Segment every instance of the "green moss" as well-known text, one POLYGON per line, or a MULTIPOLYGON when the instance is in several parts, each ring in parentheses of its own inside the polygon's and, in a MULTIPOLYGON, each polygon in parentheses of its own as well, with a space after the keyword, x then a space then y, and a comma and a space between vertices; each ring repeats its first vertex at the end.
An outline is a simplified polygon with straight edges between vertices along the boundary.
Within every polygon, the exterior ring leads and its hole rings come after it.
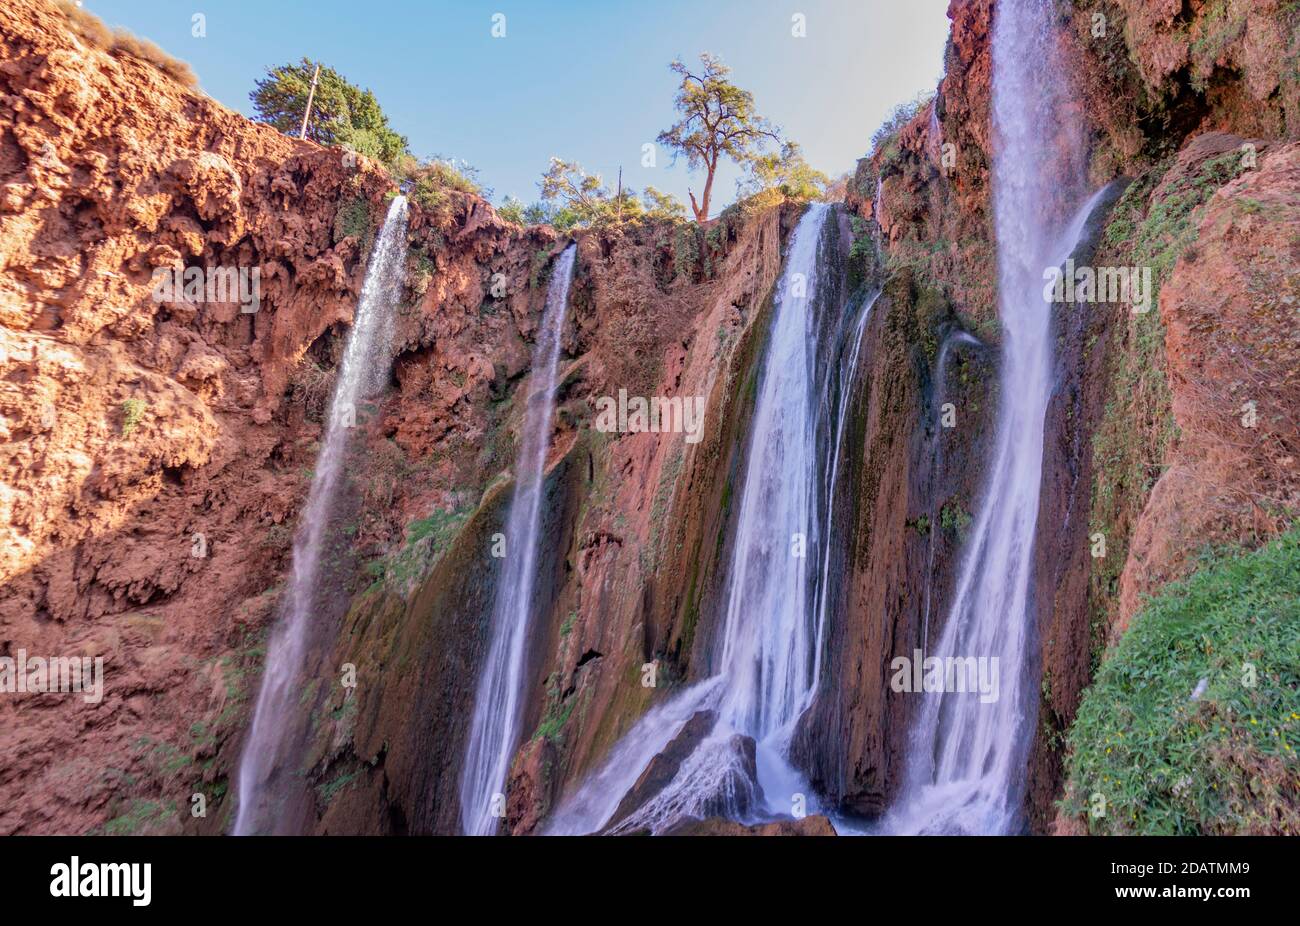
POLYGON ((369 236, 371 229, 369 203, 363 197, 356 197, 341 205, 335 216, 333 227, 333 239, 336 244, 347 237, 354 237, 363 244, 369 236))
POLYGON ((317 794, 321 805, 328 805, 342 790, 355 782, 360 774, 360 770, 354 769, 337 776, 330 781, 317 786, 317 794))
POLYGON ((100 830, 100 835, 141 835, 160 830, 176 819, 178 812, 176 803, 172 801, 132 799, 124 812, 107 821, 100 830))
POLYGON ((1294 530, 1265 547, 1247 555, 1204 554, 1202 568, 1188 580, 1173 584, 1147 603, 1105 663, 1084 697, 1069 737, 1067 798, 1061 804, 1070 815, 1085 816, 1093 833, 1189 834, 1258 831, 1295 833, 1300 816, 1300 650, 1300 530, 1294 530), (1091 816, 1096 794, 1105 799, 1105 815, 1091 816), (1207 683, 1198 700, 1191 699, 1202 679, 1207 683))
POLYGON ((423 579, 432 565, 444 553, 471 513, 470 507, 435 511, 428 517, 416 520, 407 525, 403 545, 389 555, 367 563, 363 570, 374 580, 366 591, 371 594, 384 585, 407 596, 419 580, 423 579))
POLYGON ((942 507, 939 518, 941 527, 947 532, 955 534, 959 539, 964 537, 972 521, 972 516, 958 502, 949 502, 942 507))
POLYGON ((128 398, 121 403, 120 410, 122 415, 121 434, 123 438, 129 437, 143 418, 148 406, 143 400, 136 398, 128 398))

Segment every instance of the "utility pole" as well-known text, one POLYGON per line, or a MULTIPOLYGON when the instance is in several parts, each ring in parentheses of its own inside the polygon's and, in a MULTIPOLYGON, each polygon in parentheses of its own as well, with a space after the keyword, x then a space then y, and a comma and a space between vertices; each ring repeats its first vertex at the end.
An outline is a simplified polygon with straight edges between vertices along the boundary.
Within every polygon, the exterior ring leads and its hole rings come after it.
POLYGON ((314 98, 314 94, 317 84, 321 64, 317 63, 313 75, 312 81, 300 131, 300 139, 305 139, 308 121, 314 98))
POLYGON ((617 209, 617 221, 621 226, 622 198, 622 182, 621 184, 622 169, 620 164, 618 176, 617 209))

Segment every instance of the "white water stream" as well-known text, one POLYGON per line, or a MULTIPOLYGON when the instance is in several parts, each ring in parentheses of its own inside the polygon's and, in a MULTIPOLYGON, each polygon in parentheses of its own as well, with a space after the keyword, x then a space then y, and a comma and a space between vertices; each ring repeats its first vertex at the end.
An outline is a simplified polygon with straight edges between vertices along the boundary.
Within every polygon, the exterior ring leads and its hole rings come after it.
POLYGON ((394 312, 403 286, 408 212, 405 196, 393 199, 371 255, 355 316, 339 368, 320 451, 294 543, 291 574, 278 623, 269 641, 260 690, 239 765, 237 814, 233 835, 278 832, 285 788, 296 773, 299 700, 302 693, 302 677, 320 586, 320 563, 333 505, 342 484, 345 453, 358 402, 382 389, 388 375, 394 312))
POLYGON ((648 712, 614 748, 604 764, 558 810, 546 828, 551 834, 595 832, 608 824, 619 803, 649 763, 700 709, 718 713, 713 731, 684 759, 672 781, 614 828, 616 832, 663 831, 681 820, 719 815, 740 821, 791 815, 793 795, 810 790, 786 758, 796 722, 811 703, 820 672, 830 565, 829 537, 820 536, 818 479, 827 480, 826 534, 831 526, 829 499, 836 483, 849 398, 863 335, 874 297, 863 304, 851 323, 840 372, 838 413, 828 459, 818 460, 818 329, 816 299, 828 273, 822 237, 834 210, 827 204, 812 204, 796 226, 775 292, 771 330, 752 419, 715 674, 648 712), (754 740, 756 769, 750 769, 742 738, 754 740))
POLYGON ((556 261, 536 342, 520 446, 515 469, 515 483, 505 530, 506 546, 490 625, 491 643, 480 676, 460 784, 461 821, 465 834, 490 835, 496 832, 504 805, 504 791, 511 759, 518 744, 526 662, 526 648, 536 576, 544 470, 554 410, 561 337, 575 261, 576 247, 571 244, 556 261))
POLYGON ((993 193, 1003 339, 998 427, 980 511, 967 541, 951 610, 929 657, 992 660, 999 678, 997 699, 988 702, 977 692, 946 691, 927 694, 915 725, 906 784, 881 829, 898 833, 1000 834, 1021 831, 1027 753, 1037 709, 1037 682, 1031 675, 1036 643, 1032 602, 1033 558, 1041 488, 1045 414, 1053 385, 1053 346, 1050 304, 1043 299, 1043 270, 1063 263, 1077 241, 1094 202, 1075 212, 1079 199, 1077 135, 1065 121, 1071 118, 1065 67, 1057 60, 1052 0, 1001 0, 996 9, 993 42, 993 193))

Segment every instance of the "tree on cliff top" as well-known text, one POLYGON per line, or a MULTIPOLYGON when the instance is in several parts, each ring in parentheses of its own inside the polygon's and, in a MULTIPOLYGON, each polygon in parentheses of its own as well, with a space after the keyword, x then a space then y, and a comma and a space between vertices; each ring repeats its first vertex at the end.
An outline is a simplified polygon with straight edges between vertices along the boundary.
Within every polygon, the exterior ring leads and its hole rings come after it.
POLYGON ((658 141, 672 149, 675 154, 685 154, 692 169, 704 168, 707 177, 699 200, 690 192, 691 205, 697 221, 707 221, 715 174, 723 155, 739 163, 749 162, 769 141, 781 143, 777 130, 755 112, 752 94, 736 86, 727 79, 730 69, 710 53, 700 55, 702 70, 696 75, 679 58, 669 67, 682 78, 674 106, 682 116, 673 126, 659 134, 658 141))
POLYGON ((612 194, 598 174, 587 174, 579 164, 552 157, 550 166, 539 184, 543 202, 532 207, 512 206, 509 212, 515 221, 550 224, 558 230, 565 231, 577 226, 588 226, 640 220, 680 222, 686 209, 675 197, 648 186, 640 197, 635 189, 624 187, 612 194))
POLYGON ((787 140, 782 145, 780 151, 751 158, 749 177, 737 182, 738 195, 749 197, 750 208, 765 206, 768 200, 778 201, 784 199, 805 201, 823 198, 832 184, 830 178, 807 163, 798 144, 787 140))
MULTIPOLYGON (((407 139, 392 129, 385 114, 371 91, 354 86, 332 68, 322 65, 307 125, 307 137, 323 145, 343 145, 363 155, 391 164, 408 151, 407 139)), ((316 63, 304 57, 299 64, 288 64, 268 69, 266 78, 258 81, 250 97, 260 121, 267 123, 287 134, 298 134, 306 107, 316 63)))

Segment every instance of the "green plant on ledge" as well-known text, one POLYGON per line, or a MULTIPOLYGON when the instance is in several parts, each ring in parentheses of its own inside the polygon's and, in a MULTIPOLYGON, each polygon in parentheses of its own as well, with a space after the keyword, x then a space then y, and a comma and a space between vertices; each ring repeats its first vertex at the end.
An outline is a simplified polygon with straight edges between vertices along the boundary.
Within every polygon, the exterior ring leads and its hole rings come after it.
POLYGON ((1300 834, 1300 576, 1300 527, 1257 551, 1243 555, 1206 554, 1201 570, 1150 599, 1100 668, 1093 686, 1085 694, 1069 736, 1068 784, 1062 810, 1085 821, 1092 834, 1300 834))
POLYGON ((122 438, 129 437, 143 418, 147 407, 143 400, 136 398, 128 398, 121 403, 120 408, 122 415, 121 432, 122 438))

